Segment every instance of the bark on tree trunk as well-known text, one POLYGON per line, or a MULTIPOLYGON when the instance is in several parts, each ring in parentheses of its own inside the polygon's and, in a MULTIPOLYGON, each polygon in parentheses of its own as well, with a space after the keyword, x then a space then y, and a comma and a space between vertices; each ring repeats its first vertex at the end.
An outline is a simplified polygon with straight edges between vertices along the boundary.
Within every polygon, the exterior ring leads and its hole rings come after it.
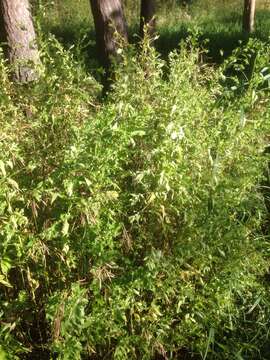
POLYGON ((144 28, 146 24, 148 28, 148 34, 152 37, 155 31, 155 17, 154 19, 155 13, 155 0, 141 0, 141 7, 140 26, 140 36, 143 37, 144 35, 144 28))
POLYGON ((127 31, 127 27, 121 2, 121 0, 90 0, 95 26, 97 46, 102 64, 107 68, 109 67, 110 63, 110 58, 117 55, 118 42, 115 36, 116 31, 126 42, 128 38, 127 31))
POLYGON ((244 0, 244 4, 243 21, 243 31, 247 33, 250 33, 254 31, 254 24, 255 14, 256 0, 244 0))
POLYGON ((36 43, 36 36, 30 10, 30 5, 28 0, 0 0, 0 18, 2 34, 1 33, 2 40, 7 43, 6 53, 10 61, 14 66, 14 80, 20 82, 27 82, 35 80, 38 76, 35 67, 40 61, 39 54, 36 43))

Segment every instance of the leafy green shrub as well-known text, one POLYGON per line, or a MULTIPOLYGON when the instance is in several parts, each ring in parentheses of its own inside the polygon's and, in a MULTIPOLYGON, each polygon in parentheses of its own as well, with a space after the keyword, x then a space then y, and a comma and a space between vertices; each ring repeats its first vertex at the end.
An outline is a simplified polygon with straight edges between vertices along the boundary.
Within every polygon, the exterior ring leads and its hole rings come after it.
POLYGON ((1 61, 1 79, 3 83, 1 101, 3 132, 1 140, 1 213, 0 244, 1 264, 0 291, 1 315, 0 345, 10 358, 22 357, 27 352, 48 350, 60 359, 79 359, 86 355, 98 358, 127 359, 175 358, 187 353, 215 359, 242 358, 263 358, 263 352, 267 353, 269 318, 269 286, 264 279, 268 270, 269 242, 261 230, 266 214, 261 187, 268 158, 264 153, 269 129, 269 111, 266 44, 252 43, 233 55, 224 69, 216 70, 202 63, 197 44, 192 40, 170 55, 168 65, 160 59, 146 41, 138 55, 132 48, 123 54, 123 62, 115 69, 113 89, 102 106, 96 104, 94 90, 97 86, 55 41, 44 52, 44 75, 42 80, 31 88, 14 89, 8 80, 5 65, 1 61), (245 59, 255 51, 257 58, 250 77, 244 83, 238 73, 245 71, 245 59), (229 77, 231 66, 235 72, 229 77))
MULTIPOLYGON (((94 110, 100 86, 90 77, 86 76, 83 68, 61 46, 55 39, 51 38, 40 44, 42 57, 41 79, 38 83, 16 87, 9 81, 8 76, 9 71, 1 56, 1 95, 0 99, 1 113, 1 135, 0 148, 1 184, 0 188, 1 208, 0 250, 1 256, 1 269, 0 282, 5 289, 1 293, 1 307, 3 347, 10 353, 15 346, 9 334, 15 327, 17 336, 17 350, 20 354, 27 348, 31 349, 30 342, 41 341, 47 335, 39 329, 39 323, 42 323, 42 307, 37 302, 42 302, 42 296, 34 292, 41 287, 38 278, 43 281, 47 271, 43 266, 46 260, 47 248, 40 237, 41 229, 46 219, 48 208, 47 199, 42 199, 42 183, 63 163, 65 151, 76 139, 78 130, 94 110), (32 333, 24 331, 27 327, 32 328, 32 333), (7 301, 8 297, 15 301, 7 301)), ((45 281, 42 293, 48 290, 45 281)))

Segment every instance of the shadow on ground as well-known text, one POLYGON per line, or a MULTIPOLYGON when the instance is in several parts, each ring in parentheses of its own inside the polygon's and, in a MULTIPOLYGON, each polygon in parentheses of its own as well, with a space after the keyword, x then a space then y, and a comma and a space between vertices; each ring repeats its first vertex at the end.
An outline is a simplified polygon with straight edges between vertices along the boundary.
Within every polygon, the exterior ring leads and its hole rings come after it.
MULTIPOLYGON (((208 51, 207 61, 214 63, 221 63, 226 57, 230 56, 234 49, 238 47, 241 40, 244 44, 248 40, 248 36, 242 33, 241 28, 241 16, 237 13, 231 13, 213 22, 202 22, 198 24, 194 22, 183 22, 176 26, 162 27, 158 29, 159 37, 156 43, 156 47, 162 58, 167 59, 169 53, 173 50, 178 48, 181 41, 186 39, 192 33, 198 33, 199 44, 208 51)), ((74 26, 50 27, 47 31, 52 33, 63 44, 65 48, 69 48, 75 44, 75 49, 80 52, 80 56, 83 55, 86 67, 97 79, 100 79, 100 64, 95 43, 95 32, 92 26, 87 30, 85 23, 74 26)), ((256 25, 256 30, 252 37, 265 41, 270 37, 270 10, 261 10, 257 12, 256 25)), ((140 38, 136 35, 138 32, 138 27, 134 27, 129 28, 130 42, 134 44, 138 42, 140 38)))

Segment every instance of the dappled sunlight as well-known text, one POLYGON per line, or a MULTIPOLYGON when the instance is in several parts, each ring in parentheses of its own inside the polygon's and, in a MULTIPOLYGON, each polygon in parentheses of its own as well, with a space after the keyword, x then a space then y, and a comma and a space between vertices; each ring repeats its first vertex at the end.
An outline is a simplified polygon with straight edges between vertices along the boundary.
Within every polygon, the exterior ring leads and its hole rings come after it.
POLYGON ((129 43, 114 32, 111 22, 121 24, 117 32, 123 33, 124 15, 108 6, 102 21, 96 25, 102 37, 110 36, 111 43, 98 43, 88 0, 56 0, 33 7, 40 59, 39 78, 28 84, 12 82, 13 64, 0 51, 0 360, 183 360, 269 359, 270 295, 270 240, 269 139, 270 125, 269 10, 264 2, 258 2, 255 32, 251 36, 242 32, 241 4, 236 1, 206 0, 201 11, 202 0, 158 2, 156 39, 147 32, 139 39, 139 2, 122 1, 129 28, 129 43), (97 48, 112 55, 105 67, 97 48))

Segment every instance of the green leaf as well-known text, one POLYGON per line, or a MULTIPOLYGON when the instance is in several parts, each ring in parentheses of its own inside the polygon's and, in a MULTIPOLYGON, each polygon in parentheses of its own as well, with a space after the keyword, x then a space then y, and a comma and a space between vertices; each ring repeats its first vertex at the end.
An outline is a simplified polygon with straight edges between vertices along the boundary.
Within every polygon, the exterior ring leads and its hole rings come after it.
POLYGON ((17 182, 14 180, 10 178, 7 179, 8 182, 14 189, 19 190, 19 186, 17 182))
POLYGON ((6 354, 0 345, 0 360, 6 360, 6 354))
POLYGON ((12 288, 12 286, 6 279, 4 275, 0 274, 0 284, 1 284, 7 287, 12 288))
POLYGON ((62 229, 62 233, 64 236, 68 236, 67 235, 69 231, 69 224, 67 219, 65 219, 63 225, 62 229))
POLYGON ((1 270, 4 275, 7 275, 8 271, 10 270, 12 266, 11 262, 9 258, 3 258, 0 263, 1 270))
POLYGON ((0 161, 0 169, 4 177, 5 176, 6 176, 5 164, 4 163, 1 159, 0 161))

